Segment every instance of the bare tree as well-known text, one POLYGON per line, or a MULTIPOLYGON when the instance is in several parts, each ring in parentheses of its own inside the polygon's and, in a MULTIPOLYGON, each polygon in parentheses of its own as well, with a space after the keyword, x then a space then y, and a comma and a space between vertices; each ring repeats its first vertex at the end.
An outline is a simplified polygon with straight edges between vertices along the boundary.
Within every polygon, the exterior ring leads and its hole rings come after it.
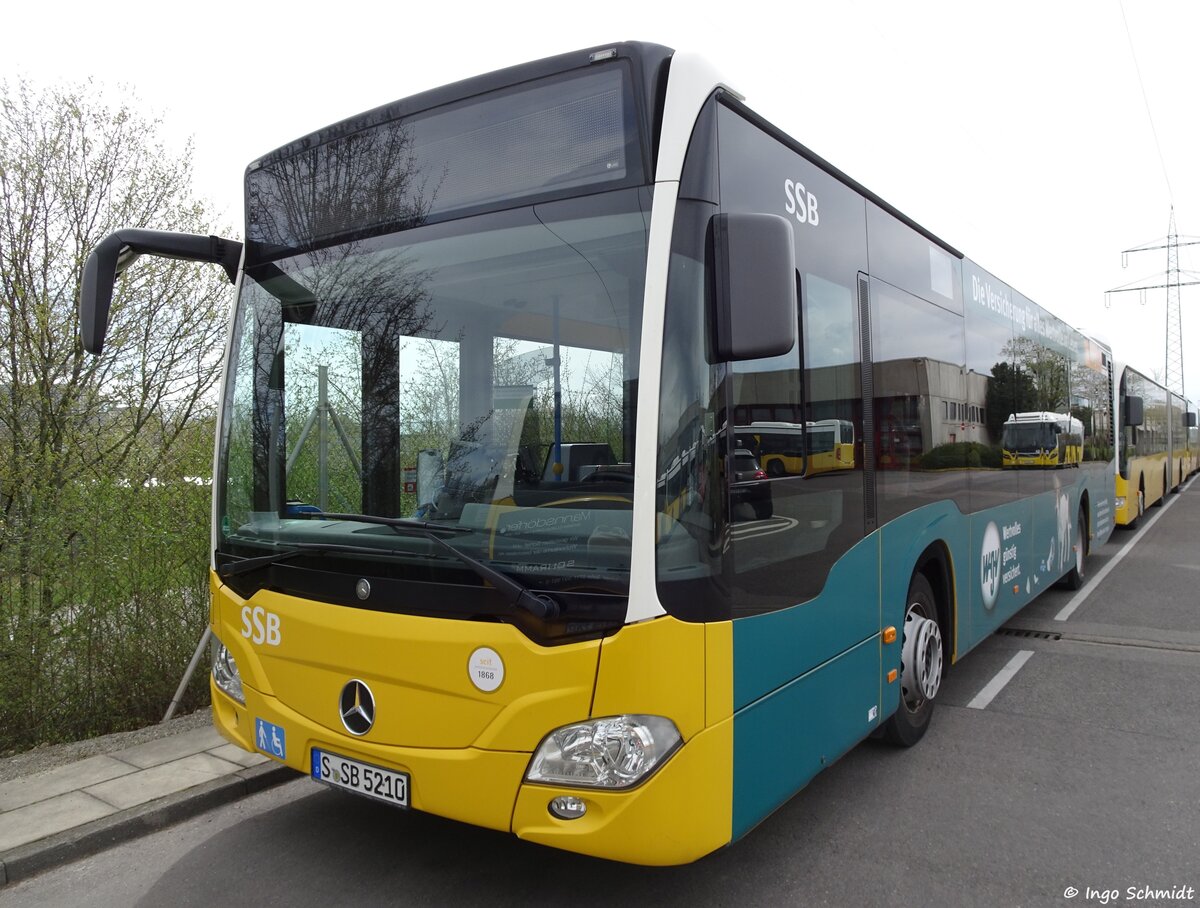
POLYGON ((0 82, 0 658, 0 725, 13 730, 29 687, 45 680, 65 611, 84 609, 96 591, 85 577, 87 541, 107 536, 98 521, 105 488, 143 488, 152 477, 159 479, 186 446, 196 446, 197 424, 211 420, 225 318, 231 292, 218 270, 172 260, 149 259, 130 271, 115 290, 105 356, 87 357, 78 338, 77 296, 83 265, 91 249, 111 231, 128 226, 208 233, 210 215, 190 190, 191 147, 174 154, 160 140, 161 123, 124 103, 110 105, 92 84, 41 90, 23 80, 0 82))
MULTIPOLYGON (((110 108, 95 87, 57 88, 38 93, 26 82, 0 84, 0 403, 0 432, 14 464, 47 473, 53 487, 100 470, 109 475, 123 465, 148 430, 156 443, 151 449, 164 457, 183 428, 211 402, 230 291, 215 269, 162 259, 149 260, 129 272, 115 293, 105 357, 87 357, 78 340, 77 296, 83 263, 93 247, 112 230, 132 226, 207 233, 207 211, 190 193, 191 146, 178 155, 171 155, 157 138, 160 121, 149 120, 126 105, 110 108)), ((5 477, 9 495, 28 477, 19 472, 5 477)), ((154 456, 143 467, 154 469, 154 456)))
POLYGON ((1067 356, 1045 344, 1026 336, 1017 336, 1007 343, 1002 351, 1011 363, 1031 380, 1035 399, 1029 402, 1031 409, 1040 411, 1063 412, 1068 408, 1070 394, 1069 363, 1067 356))

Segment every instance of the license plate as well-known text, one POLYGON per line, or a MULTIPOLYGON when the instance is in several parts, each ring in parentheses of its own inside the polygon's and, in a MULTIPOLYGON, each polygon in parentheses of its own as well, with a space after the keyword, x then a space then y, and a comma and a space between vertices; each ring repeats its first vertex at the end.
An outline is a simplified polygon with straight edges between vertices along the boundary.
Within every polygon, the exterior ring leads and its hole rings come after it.
POLYGON ((362 794, 396 806, 409 807, 409 774, 383 768, 314 748, 312 752, 311 775, 314 780, 336 787, 362 794))

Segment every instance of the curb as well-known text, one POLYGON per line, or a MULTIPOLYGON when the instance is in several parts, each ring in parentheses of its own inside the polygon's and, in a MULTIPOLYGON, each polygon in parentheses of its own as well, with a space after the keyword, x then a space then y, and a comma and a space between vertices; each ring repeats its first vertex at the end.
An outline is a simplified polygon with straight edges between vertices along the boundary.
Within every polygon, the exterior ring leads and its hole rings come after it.
POLYGON ((0 853, 0 888, 19 882, 56 867, 97 853, 277 785, 302 777, 302 773, 283 765, 267 763, 258 765, 127 810, 98 819, 73 829, 0 853))

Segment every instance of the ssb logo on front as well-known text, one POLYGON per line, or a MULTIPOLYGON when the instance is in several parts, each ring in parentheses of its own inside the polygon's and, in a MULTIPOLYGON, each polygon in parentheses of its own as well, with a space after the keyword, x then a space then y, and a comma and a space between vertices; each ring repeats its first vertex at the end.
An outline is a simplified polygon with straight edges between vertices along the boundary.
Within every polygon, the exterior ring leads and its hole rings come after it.
POLYGON ((270 612, 260 606, 252 607, 246 604, 241 611, 242 628, 241 635, 256 644, 264 644, 277 647, 281 641, 280 618, 277 614, 270 612))

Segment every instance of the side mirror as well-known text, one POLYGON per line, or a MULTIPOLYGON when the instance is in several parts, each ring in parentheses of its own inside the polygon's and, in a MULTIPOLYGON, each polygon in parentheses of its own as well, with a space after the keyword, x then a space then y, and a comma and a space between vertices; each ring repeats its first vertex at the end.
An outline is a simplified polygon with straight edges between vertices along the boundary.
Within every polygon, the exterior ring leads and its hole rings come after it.
POLYGON ((1196 412, 1185 412, 1185 428, 1192 428, 1197 427, 1197 416, 1196 412))
POLYGON ((116 275, 122 273, 141 254, 151 254, 163 257, 221 264, 231 282, 235 282, 242 249, 242 243, 217 237, 138 229, 124 229, 113 233, 99 243, 89 256, 82 276, 79 306, 82 343, 87 352, 98 355, 103 350, 116 275))
POLYGON ((796 343, 798 311, 793 231, 790 222, 780 216, 769 214, 718 214, 711 219, 709 228, 710 292, 713 362, 749 360, 786 354, 796 343))
POLYGON ((1132 427, 1138 427, 1142 425, 1144 421, 1143 404, 1143 399, 1136 396, 1126 396, 1124 403, 1125 419, 1125 425, 1132 427))

